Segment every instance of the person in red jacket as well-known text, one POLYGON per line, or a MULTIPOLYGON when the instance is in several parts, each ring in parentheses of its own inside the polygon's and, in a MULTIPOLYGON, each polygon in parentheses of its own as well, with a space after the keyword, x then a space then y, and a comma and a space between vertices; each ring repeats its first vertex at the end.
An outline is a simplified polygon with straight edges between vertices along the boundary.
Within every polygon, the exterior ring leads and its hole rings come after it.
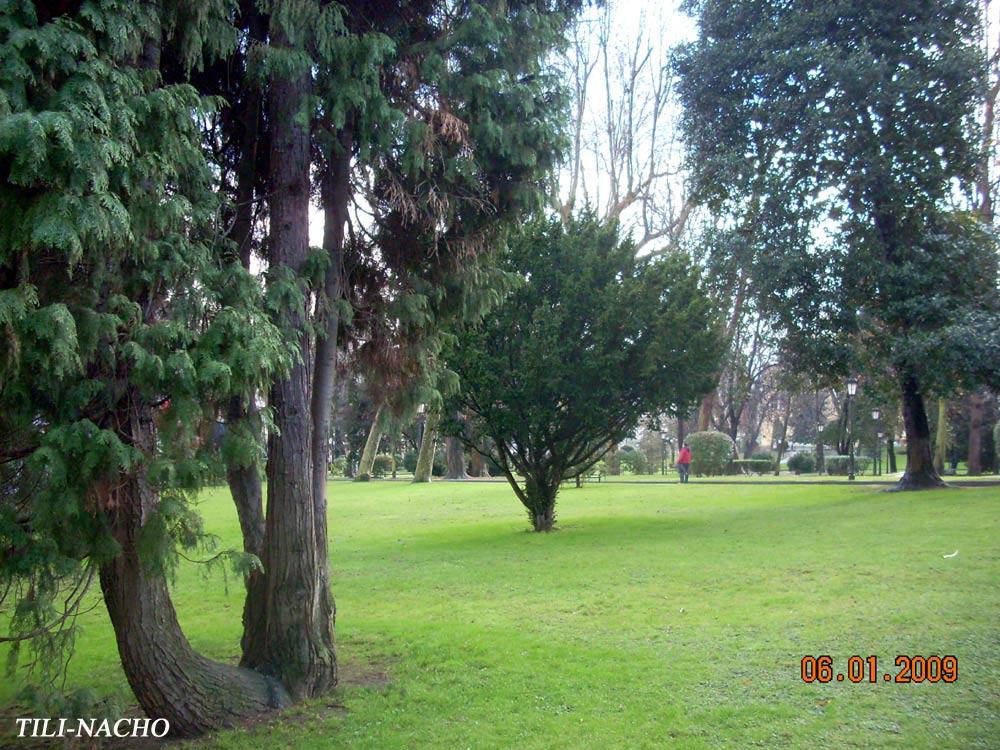
POLYGON ((681 483, 687 483, 689 478, 692 454, 689 446, 685 441, 680 451, 676 462, 680 477, 681 483))

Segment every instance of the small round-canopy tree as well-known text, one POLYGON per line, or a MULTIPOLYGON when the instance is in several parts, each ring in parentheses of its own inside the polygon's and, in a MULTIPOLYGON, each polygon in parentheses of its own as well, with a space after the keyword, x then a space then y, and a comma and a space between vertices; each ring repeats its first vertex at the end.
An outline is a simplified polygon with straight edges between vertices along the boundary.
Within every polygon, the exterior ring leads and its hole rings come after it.
POLYGON ((637 258, 632 240, 619 238, 617 225, 602 225, 592 217, 574 218, 565 225, 554 219, 539 219, 513 238, 503 263, 518 284, 497 310, 479 328, 461 333, 447 360, 460 377, 461 389, 449 405, 469 416, 465 423, 445 425, 472 450, 481 450, 473 435, 489 435, 493 444, 494 457, 524 506, 535 531, 551 531, 559 482, 588 470, 611 447, 629 434, 642 415, 682 412, 711 388, 720 353, 720 339, 710 304, 701 290, 699 274, 682 255, 637 258))

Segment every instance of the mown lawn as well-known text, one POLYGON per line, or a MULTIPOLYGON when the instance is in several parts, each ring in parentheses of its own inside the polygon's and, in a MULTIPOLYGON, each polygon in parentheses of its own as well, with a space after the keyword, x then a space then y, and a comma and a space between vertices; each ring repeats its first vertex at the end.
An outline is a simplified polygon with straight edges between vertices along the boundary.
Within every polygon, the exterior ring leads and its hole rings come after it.
MULTIPOLYGON (((304 705, 272 722, 183 745, 187 748, 781 748, 997 748, 1000 732, 1000 487, 899 495, 869 487, 592 484, 560 493, 558 533, 534 535, 505 484, 336 483, 331 484, 330 531, 343 685, 331 698, 304 705), (850 655, 879 655, 881 669, 891 670, 896 654, 955 654, 961 674, 955 684, 803 684, 798 665, 805 654, 830 654, 842 672, 850 655)), ((241 583, 186 567, 173 588, 183 624, 195 646, 219 658, 236 659, 242 598, 241 583)), ((88 616, 70 681, 109 689, 123 685, 110 628, 100 611, 88 616)), ((209 528, 236 546, 238 526, 226 491, 206 492, 203 509, 209 528)), ((4 685, 0 697, 9 702, 12 686, 4 685)))

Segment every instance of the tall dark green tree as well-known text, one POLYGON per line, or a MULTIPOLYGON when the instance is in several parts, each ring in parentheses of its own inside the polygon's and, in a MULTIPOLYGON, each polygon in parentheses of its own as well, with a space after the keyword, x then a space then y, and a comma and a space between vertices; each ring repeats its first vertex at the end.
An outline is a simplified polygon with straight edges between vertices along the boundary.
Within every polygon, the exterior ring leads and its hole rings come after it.
POLYGON ((175 734, 191 735, 266 711, 288 701, 283 686, 257 673, 206 659, 191 648, 178 624, 165 577, 180 548, 207 543, 190 501, 209 471, 214 410, 229 399, 247 397, 287 368, 290 356, 264 310, 261 285, 246 272, 217 229, 219 207, 198 124, 211 116, 213 105, 188 85, 164 82, 165 49, 183 33, 179 25, 168 35, 173 4, 97 1, 81 4, 4 3, 0 15, 0 471, 0 573, 13 641, 36 646, 43 669, 60 663, 61 633, 95 573, 113 626, 124 672, 140 705, 151 716, 168 718, 175 734))
POLYGON ((942 485, 933 467, 925 398, 928 393, 946 394, 956 386, 996 381, 998 349, 990 343, 998 324, 996 255, 991 236, 971 217, 954 212, 953 201, 971 193, 977 161, 976 111, 979 93, 978 6, 969 0, 838 1, 820 4, 806 2, 693 0, 685 6, 699 21, 698 39, 682 48, 677 61, 691 166, 697 197, 723 216, 743 216, 749 202, 759 202, 752 238, 763 250, 756 265, 758 302, 783 330, 791 358, 804 372, 845 374, 865 358, 892 372, 900 393, 907 436, 908 462, 900 490, 942 485))
POLYGON ((501 467, 536 531, 550 531, 554 525, 556 496, 561 481, 587 471, 613 446, 630 434, 643 416, 685 414, 713 385, 721 351, 721 333, 697 271, 681 252, 657 258, 637 258, 632 240, 620 238, 616 224, 603 226, 590 216, 562 222, 555 219, 538 220, 512 241, 503 264, 517 286, 479 327, 461 334, 446 361, 460 378, 460 391, 450 407, 460 409, 469 419, 449 425, 471 450, 483 450, 477 435, 488 435, 495 447, 493 458, 501 467))
POLYGON ((276 320, 301 353, 290 380, 275 384, 269 397, 276 427, 268 446, 268 508, 261 556, 264 566, 260 584, 249 589, 242 662, 279 678, 295 696, 316 695, 336 682, 332 632, 334 608, 327 581, 326 488, 332 397, 340 337, 354 335, 353 319, 342 317, 360 291, 380 294, 379 319, 363 328, 395 341, 408 365, 432 367, 441 327, 448 319, 481 313, 490 296, 482 291, 489 276, 481 264, 507 225, 538 203, 541 187, 561 148, 558 85, 542 68, 577 3, 564 1, 490 2, 455 5, 438 1, 412 4, 289 2, 268 3, 268 44, 261 61, 268 82, 265 133, 270 148, 266 255, 276 320), (318 192, 326 221, 321 253, 309 252, 307 226, 310 195, 318 192), (352 235, 346 230, 352 205, 362 197, 371 213, 352 235))

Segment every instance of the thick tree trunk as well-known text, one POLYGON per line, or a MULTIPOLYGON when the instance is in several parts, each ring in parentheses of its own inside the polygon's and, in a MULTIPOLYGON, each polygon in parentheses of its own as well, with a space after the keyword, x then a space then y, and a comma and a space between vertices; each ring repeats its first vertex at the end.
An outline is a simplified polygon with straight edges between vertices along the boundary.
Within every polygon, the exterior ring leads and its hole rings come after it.
MULTIPOLYGON (((317 513, 313 489, 313 425, 311 417, 310 342, 306 332, 307 312, 303 304, 282 311, 281 326, 293 336, 301 354, 286 379, 273 386, 270 399, 276 429, 268 439, 268 503, 262 560, 264 567, 263 603, 264 621, 244 633, 243 664, 280 679, 295 700, 315 695, 334 687, 337 675, 333 636, 333 607, 327 584, 325 557, 325 513, 317 513)), ((271 270, 300 274, 309 253, 308 232, 310 192, 310 137, 306 124, 310 85, 310 70, 289 73, 284 67, 272 76, 269 88, 269 103, 271 183, 269 196, 270 226, 269 250, 271 270)), ((272 18, 271 43, 277 47, 288 46, 282 25, 272 18)))
POLYGON ((487 463, 483 456, 475 449, 470 452, 470 473, 472 477, 486 478, 491 477, 487 463))
POLYGON ((413 482, 421 483, 431 481, 433 470, 433 462, 435 447, 437 426, 439 419, 437 409, 429 409, 426 413, 416 468, 414 473, 413 482))
POLYGON ((982 393, 977 391, 969 394, 969 421, 967 467, 967 471, 970 476, 976 476, 982 474, 982 435, 985 411, 985 399, 982 393))
MULTIPOLYGON (((262 103, 258 85, 249 85, 239 107, 239 113, 235 121, 233 139, 238 144, 239 156, 236 172, 236 196, 233 221, 229 236, 236 246, 242 266, 249 271, 251 264, 257 191, 259 178, 257 167, 262 115, 262 103)), ((245 465, 227 462, 227 481, 237 511, 242 533, 244 551, 261 558, 265 526, 260 465, 255 461, 245 465)), ((244 630, 256 630, 263 619, 262 572, 256 569, 245 577, 247 596, 244 603, 244 630)), ((252 0, 241 0, 240 13, 248 28, 250 38, 256 43, 262 42, 266 35, 266 23, 252 0)), ((233 397, 226 408, 227 427, 232 430, 252 416, 255 408, 252 399, 233 397)), ((256 434, 256 439, 262 439, 262 435, 256 434)))
POLYGON ((377 451, 382 435, 382 430, 380 422, 380 417, 382 406, 380 405, 375 412, 359 464, 356 480, 367 480, 371 478, 372 470, 377 451))
MULTIPOLYGON (((466 470, 465 463, 465 455, 463 445, 459 439, 454 437, 446 437, 446 478, 454 480, 464 480, 469 479, 469 475, 466 470)), ((452 417, 457 421, 462 419, 461 412, 455 412, 452 417)))
POLYGON ((896 458, 894 433, 890 432, 887 437, 887 457, 889 472, 894 474, 898 471, 896 458))
POLYGON ((905 374, 902 378, 901 385, 903 414, 907 440, 907 468, 894 489, 899 490, 914 490, 947 487, 935 469, 933 463, 930 428, 923 397, 920 391, 919 384, 913 375, 905 374))
MULTIPOLYGON (((122 551, 100 567, 101 589, 115 633, 123 669, 136 698, 148 717, 168 719, 173 736, 192 736, 237 723, 290 703, 289 696, 279 682, 256 672, 213 661, 194 652, 181 630, 164 577, 139 557, 138 540, 144 523, 155 509, 158 499, 153 488, 140 476, 123 476, 105 496, 97 499, 109 518, 113 536, 122 551)), ((154 449, 153 415, 132 412, 124 416, 134 446, 148 453, 154 449)))
POLYGON ((712 419, 716 397, 716 390, 714 389, 703 398, 700 406, 697 425, 699 431, 706 431, 711 429, 712 419))
POLYGON ((555 525, 555 503, 561 477, 550 477, 546 476, 534 477, 529 476, 526 480, 523 501, 528 511, 529 518, 535 532, 549 532, 553 530, 555 525))
POLYGON ((446 478, 456 480, 465 480, 470 478, 465 466, 465 456, 462 443, 456 437, 447 437, 445 442, 446 448, 446 459, 447 465, 446 478))

